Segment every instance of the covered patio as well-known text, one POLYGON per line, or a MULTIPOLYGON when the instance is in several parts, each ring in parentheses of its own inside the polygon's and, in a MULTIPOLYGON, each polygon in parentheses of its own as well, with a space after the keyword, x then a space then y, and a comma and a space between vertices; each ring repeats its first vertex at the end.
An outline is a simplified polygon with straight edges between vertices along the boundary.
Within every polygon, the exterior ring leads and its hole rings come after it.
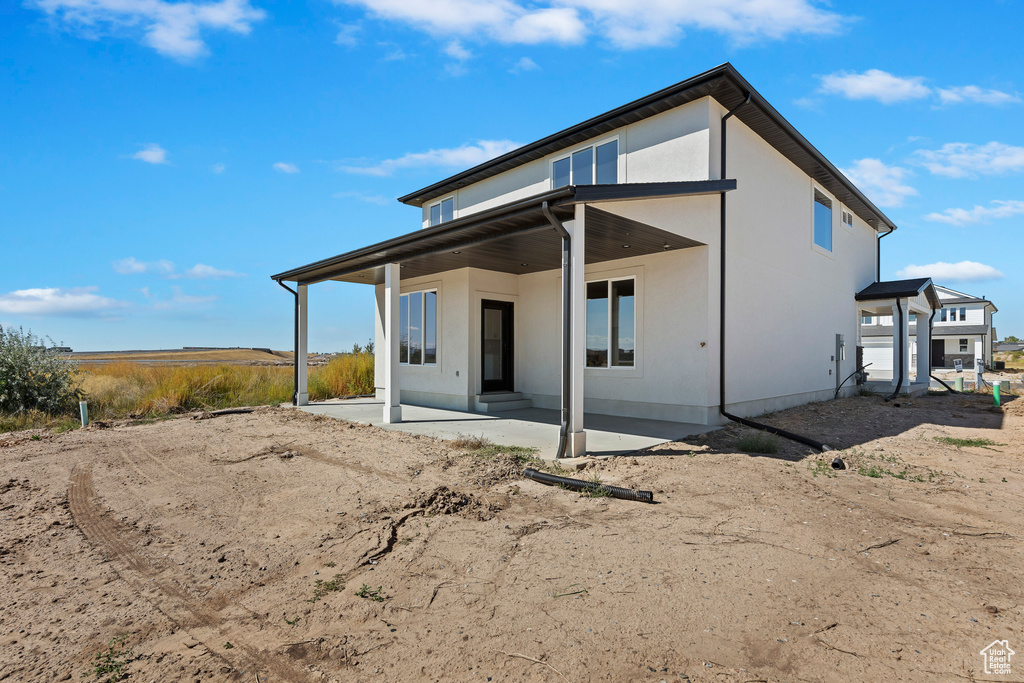
MULTIPOLYGON (((384 401, 366 398, 320 402, 298 407, 303 411, 404 432, 446 439, 455 439, 467 436, 480 436, 495 444, 535 448, 542 459, 553 459, 558 445, 560 416, 557 410, 530 408, 493 414, 449 410, 402 404, 402 422, 388 422, 384 420, 384 401)), ((597 457, 623 454, 714 430, 714 426, 586 413, 588 454, 597 457)))
MULTIPOLYGON (((377 286, 377 401, 309 408, 371 424, 390 426, 437 423, 433 436, 465 434, 486 421, 492 429, 506 429, 516 445, 532 445, 543 450, 552 446, 558 458, 627 452, 709 429, 684 417, 677 422, 622 417, 584 413, 584 379, 587 366, 587 291, 585 266, 624 259, 668 254, 706 245, 708 224, 693 232, 674 225, 683 219, 678 212, 656 211, 661 227, 622 214, 621 204, 645 200, 688 199, 720 195, 736 188, 736 180, 717 180, 597 185, 571 185, 461 217, 361 249, 271 276, 295 296, 296 391, 293 403, 299 407, 308 405, 306 360, 308 316, 308 286, 329 280, 377 286), (557 370, 560 375, 560 410, 515 411, 524 415, 496 417, 465 412, 484 402, 488 393, 515 390, 488 388, 490 365, 481 368, 471 350, 467 363, 435 381, 463 385, 465 405, 433 403, 434 408, 418 407, 424 405, 422 384, 410 390, 400 331, 401 290, 405 282, 467 269, 507 276, 524 276, 561 270, 558 326, 532 330, 536 336, 561 337, 557 370), (510 429, 535 424, 538 440, 527 444, 530 430, 510 429), (587 440, 587 434, 597 434, 597 444, 587 440), (444 432, 444 424, 456 431, 444 432)), ((476 306, 465 297, 447 311, 449 325, 455 312, 470 322, 464 326, 467 335, 477 334, 476 306)), ((438 340, 444 321, 435 313, 438 340)), ((500 442, 506 432, 498 432, 492 441, 500 442)))

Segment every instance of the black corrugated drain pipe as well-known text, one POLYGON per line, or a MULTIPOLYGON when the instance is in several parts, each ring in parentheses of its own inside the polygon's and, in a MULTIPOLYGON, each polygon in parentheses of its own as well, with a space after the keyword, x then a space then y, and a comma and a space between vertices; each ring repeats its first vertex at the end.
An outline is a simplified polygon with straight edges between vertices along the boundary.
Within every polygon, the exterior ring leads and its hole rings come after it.
MULTIPOLYGON (((720 193, 720 319, 719 323, 720 363, 719 412, 723 417, 740 424, 804 444, 823 452, 833 450, 830 446, 812 439, 774 427, 755 422, 729 413, 725 410, 726 402, 725 392, 726 366, 726 238, 727 231, 726 193, 720 193)), ((744 101, 725 114, 721 120, 720 149, 720 167, 721 178, 726 178, 727 120, 751 100, 751 93, 748 92, 744 101)))
POLYGON ((292 402, 293 406, 297 406, 298 372, 298 359, 299 331, 299 300, 297 291, 290 288, 280 280, 275 280, 279 285, 294 295, 294 338, 293 365, 294 369, 293 376, 293 384, 294 388, 292 398, 292 402))
POLYGON ((889 402, 897 396, 901 390, 904 372, 904 358, 905 354, 904 333, 904 327, 902 309, 899 297, 896 297, 896 304, 899 321, 898 327, 899 333, 899 361, 898 366, 899 372, 899 376, 896 387, 893 393, 885 398, 885 402, 889 402))
POLYGON ((613 486, 582 480, 562 477, 545 473, 532 468, 526 468, 523 472, 523 477, 546 484, 561 486, 572 490, 588 492, 602 491, 615 498, 650 503, 654 503, 652 491, 635 490, 613 486))
POLYGON ((559 234, 562 241, 562 314, 561 413, 559 439, 555 459, 560 459, 565 457, 568 440, 569 421, 571 406, 571 299, 572 294, 571 281, 572 270, 571 263, 571 236, 560 221, 550 212, 549 203, 545 200, 542 204, 542 213, 559 234))

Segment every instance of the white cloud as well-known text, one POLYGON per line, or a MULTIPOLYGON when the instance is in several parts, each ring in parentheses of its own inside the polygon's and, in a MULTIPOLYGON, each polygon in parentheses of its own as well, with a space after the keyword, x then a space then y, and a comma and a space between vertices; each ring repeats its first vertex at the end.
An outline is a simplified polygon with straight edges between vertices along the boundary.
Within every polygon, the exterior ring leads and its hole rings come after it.
POLYGON ((338 169, 350 173, 375 176, 389 176, 398 170, 421 167, 450 167, 469 168, 506 153, 520 146, 520 144, 509 140, 480 140, 475 144, 468 144, 457 148, 439 149, 432 149, 426 152, 408 153, 399 158, 385 160, 373 166, 356 166, 348 165, 342 166, 338 169))
POLYGON ((456 40, 453 40, 445 46, 444 53, 450 57, 459 61, 465 61, 472 58, 473 54, 462 45, 460 41, 456 40))
POLYGON ((18 290, 0 296, 0 313, 33 316, 94 316, 108 314, 129 304, 96 294, 97 286, 68 289, 56 288, 41 288, 18 290))
POLYGON ((854 161, 853 168, 842 169, 843 173, 859 187, 877 204, 882 207, 896 207, 901 206, 907 197, 915 196, 919 193, 912 187, 902 182, 911 173, 907 169, 896 166, 889 166, 880 160, 872 158, 867 158, 854 161))
POLYGON ((909 265, 896 274, 903 278, 918 278, 927 277, 940 282, 961 281, 970 282, 1002 278, 1004 274, 991 266, 967 260, 956 263, 939 262, 932 264, 919 266, 915 265, 909 265))
POLYGON ((982 88, 972 85, 943 88, 935 88, 925 85, 925 78, 919 76, 907 77, 897 76, 879 69, 870 69, 862 73, 843 71, 819 77, 821 83, 820 92, 840 95, 850 99, 875 99, 886 104, 938 96, 941 104, 946 105, 970 102, 982 104, 997 105, 1020 102, 1020 97, 996 90, 982 88))
POLYGON ((291 174, 300 173, 299 168, 295 165, 290 163, 282 162, 278 162, 273 164, 273 168, 279 172, 287 174, 291 174))
POLYGON ((159 273, 166 274, 164 275, 173 273, 175 268, 173 262, 166 260, 160 260, 152 262, 143 262, 138 260, 134 257, 129 257, 112 262, 113 267, 116 272, 124 274, 159 273))
POLYGON ((971 102, 994 105, 998 105, 1021 102, 1021 97, 993 89, 985 89, 972 85, 947 88, 939 88, 937 92, 943 104, 956 104, 964 102, 971 102))
POLYGON ((199 296, 185 294, 181 287, 176 286, 172 286, 172 295, 170 299, 165 299, 154 302, 151 307, 155 310, 170 310, 182 307, 192 307, 201 306, 215 301, 219 298, 213 295, 199 296))
POLYGON ((934 174, 955 178, 959 178, 977 175, 991 175, 1024 170, 1024 147, 1017 147, 993 141, 983 145, 967 143, 947 143, 937 150, 917 150, 914 154, 915 160, 934 174))
POLYGON ((885 104, 928 97, 932 94, 932 90, 923 83, 924 77, 900 77, 878 69, 870 69, 862 73, 850 72, 837 72, 820 78, 822 92, 841 95, 850 99, 876 99, 885 104))
POLYGON ((191 268, 187 269, 181 277, 193 279, 219 279, 237 277, 244 277, 244 275, 230 270, 223 270, 202 264, 196 264, 191 268))
POLYGON ((984 222, 993 219, 1010 217, 1020 214, 1024 214, 1024 201, 1015 200, 1003 201, 994 199, 989 207, 975 205, 972 209, 950 208, 940 213, 934 212, 924 216, 925 220, 959 226, 984 222))
POLYGON ((200 34, 206 30, 225 30, 240 34, 249 34, 253 24, 267 16, 263 10, 253 8, 248 0, 221 0, 217 2, 169 2, 165 0, 35 0, 35 5, 66 27, 93 38, 112 33, 121 34, 142 32, 142 42, 163 55, 182 60, 189 60, 205 55, 209 51, 200 34))
POLYGON ((175 264, 168 260, 162 260, 150 262, 140 261, 134 257, 128 257, 112 262, 114 270, 121 274, 135 274, 154 273, 162 275, 169 279, 217 279, 235 277, 244 277, 244 274, 228 270, 222 270, 203 264, 198 263, 182 273, 177 273, 175 264))
POLYGON ((392 205, 395 200, 383 195, 374 195, 357 191, 344 191, 335 193, 331 196, 335 198, 355 198, 365 202, 375 204, 381 206, 387 206, 392 205))
POLYGON ((520 58, 510 70, 511 73, 519 73, 527 71, 531 71, 540 69, 539 65, 532 59, 524 56, 520 58))
POLYGON ((154 143, 150 143, 134 154, 131 158, 153 164, 163 164, 167 163, 166 157, 168 152, 158 144, 154 143))
POLYGON ((762 38, 781 39, 793 34, 831 34, 839 31, 848 18, 815 6, 808 0, 719 0, 715 2, 700 0, 652 0, 642 3, 626 3, 619 0, 550 0, 540 3, 529 3, 518 0, 435 0, 429 3, 400 0, 334 0, 339 3, 362 7, 375 17, 408 24, 439 38, 460 37, 479 41, 490 40, 507 44, 582 44, 589 34, 597 33, 615 48, 630 49, 673 44, 687 28, 718 32, 741 42, 762 38))
POLYGON ((221 174, 225 172, 227 168, 226 164, 222 163, 217 163, 212 165, 210 169, 213 173, 217 174, 221 174))
POLYGON ((337 25, 339 29, 334 42, 337 45, 349 47, 354 47, 359 43, 357 36, 363 28, 358 24, 342 24, 337 25))

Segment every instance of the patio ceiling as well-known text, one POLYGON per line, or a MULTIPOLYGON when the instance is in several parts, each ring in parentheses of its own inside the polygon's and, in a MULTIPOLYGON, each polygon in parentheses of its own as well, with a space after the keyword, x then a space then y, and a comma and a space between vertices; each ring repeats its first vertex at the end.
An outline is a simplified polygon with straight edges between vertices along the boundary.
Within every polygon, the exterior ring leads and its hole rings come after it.
POLYGON ((518 274, 558 269, 561 263, 561 239, 544 216, 542 208, 545 203, 560 221, 573 220, 575 203, 587 203, 585 254, 587 264, 699 246, 700 243, 650 225, 601 210, 588 203, 595 202, 718 194, 736 188, 735 180, 717 180, 666 183, 572 186, 545 193, 351 252, 272 276, 274 280, 311 284, 328 280, 378 285, 384 281, 384 266, 389 263, 401 263, 403 280, 468 267, 518 274))

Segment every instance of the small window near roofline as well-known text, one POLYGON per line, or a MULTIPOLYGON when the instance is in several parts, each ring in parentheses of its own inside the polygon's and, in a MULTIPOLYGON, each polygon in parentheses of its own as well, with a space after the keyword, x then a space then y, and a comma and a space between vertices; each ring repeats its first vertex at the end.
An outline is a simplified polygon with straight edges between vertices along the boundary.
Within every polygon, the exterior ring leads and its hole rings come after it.
POLYGON ((434 226, 442 223, 452 221, 454 214, 454 197, 448 197, 430 206, 430 218, 429 225, 434 226))
POLYGON ((814 233, 813 237, 815 245, 830 252, 832 251, 832 201, 821 192, 816 189, 814 191, 814 212, 813 216, 814 226, 814 233))

